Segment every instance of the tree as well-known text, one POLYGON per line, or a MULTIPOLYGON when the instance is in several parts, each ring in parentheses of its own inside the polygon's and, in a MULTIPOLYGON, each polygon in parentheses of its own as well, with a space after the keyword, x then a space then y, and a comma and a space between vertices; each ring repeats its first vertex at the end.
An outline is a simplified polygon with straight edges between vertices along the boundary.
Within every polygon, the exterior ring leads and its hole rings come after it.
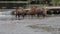
POLYGON ((58 4, 60 0, 52 0, 53 4, 53 6, 58 6, 58 4))

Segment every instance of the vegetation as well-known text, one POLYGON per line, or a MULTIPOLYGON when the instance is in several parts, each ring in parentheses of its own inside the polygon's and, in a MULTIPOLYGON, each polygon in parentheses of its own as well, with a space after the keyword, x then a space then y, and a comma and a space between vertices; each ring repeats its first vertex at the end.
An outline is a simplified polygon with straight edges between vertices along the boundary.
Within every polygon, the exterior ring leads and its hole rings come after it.
MULTIPOLYGON (((37 5, 46 6, 59 6, 60 4, 60 2, 59 4, 60 0, 36 0, 32 2, 31 1, 33 0, 30 0, 30 4, 31 5, 35 5, 33 4, 37 5)), ((28 4, 29 6, 29 3, 4 3, 0 3, 1 4, 0 7, 0 8, 3 7, 9 7, 7 8, 12 7, 16 7, 19 6, 17 7, 21 6, 24 7, 28 4)), ((29 1, 29 0, 0 0, 1 1, 29 1)))

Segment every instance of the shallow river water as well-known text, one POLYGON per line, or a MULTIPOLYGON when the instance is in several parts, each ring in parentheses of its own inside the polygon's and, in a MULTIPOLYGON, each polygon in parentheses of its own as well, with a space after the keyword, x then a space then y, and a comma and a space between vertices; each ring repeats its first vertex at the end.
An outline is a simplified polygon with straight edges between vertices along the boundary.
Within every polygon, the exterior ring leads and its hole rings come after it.
POLYGON ((14 11, 10 9, 9 10, 7 9, 3 10, 0 10, 1 11, 3 12, 0 12, 0 34, 60 34, 60 17, 46 17, 41 19, 40 17, 39 19, 35 17, 32 19, 32 18, 28 16, 29 17, 25 17, 25 19, 22 19, 22 16, 21 19, 22 20, 16 20, 16 17, 12 15, 11 16, 11 11, 14 11))

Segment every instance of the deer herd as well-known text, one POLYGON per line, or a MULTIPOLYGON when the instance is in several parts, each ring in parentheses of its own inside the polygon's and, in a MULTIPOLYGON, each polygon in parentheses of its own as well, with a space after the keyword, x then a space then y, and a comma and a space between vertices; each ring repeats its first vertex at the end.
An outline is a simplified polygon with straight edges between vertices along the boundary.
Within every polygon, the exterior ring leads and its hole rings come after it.
POLYGON ((16 18, 20 17, 21 15, 23 18, 28 15, 29 17, 29 14, 32 18, 34 16, 41 17, 39 16, 46 17, 47 13, 48 15, 55 14, 60 14, 60 7, 51 7, 39 8, 40 7, 36 8, 38 7, 34 7, 26 9, 25 9, 21 7, 19 8, 15 8, 17 9, 13 12, 11 13, 13 14, 17 17, 16 18))

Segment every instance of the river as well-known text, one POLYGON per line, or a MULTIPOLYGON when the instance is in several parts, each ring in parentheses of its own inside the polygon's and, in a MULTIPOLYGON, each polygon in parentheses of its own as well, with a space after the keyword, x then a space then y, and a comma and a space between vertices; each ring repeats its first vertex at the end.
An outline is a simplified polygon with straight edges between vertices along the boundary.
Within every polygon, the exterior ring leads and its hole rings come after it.
MULTIPOLYGON (((4 9, 0 10, 1 11, 0 14, 0 34, 60 34, 60 17, 55 16, 57 17, 49 17, 43 18, 41 19, 42 18, 39 19, 35 17, 33 19, 28 16, 27 18, 20 20, 16 20, 16 17, 13 15, 11 15, 11 11, 14 11, 14 9, 4 9)), ((22 17, 21 16, 21 18, 22 18, 22 17)))

